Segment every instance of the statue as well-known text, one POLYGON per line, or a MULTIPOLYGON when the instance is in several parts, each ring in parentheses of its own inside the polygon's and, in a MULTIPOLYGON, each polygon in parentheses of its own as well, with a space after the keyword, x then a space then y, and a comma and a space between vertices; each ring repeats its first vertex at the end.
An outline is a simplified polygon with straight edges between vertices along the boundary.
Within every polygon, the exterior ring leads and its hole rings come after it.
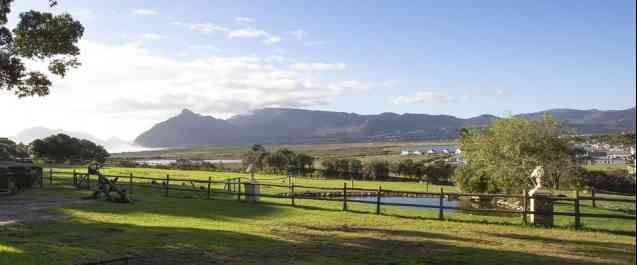
POLYGON ((245 197, 247 201, 255 202, 259 201, 260 187, 255 178, 254 174, 256 170, 256 167, 254 163, 252 163, 247 167, 246 172, 250 173, 250 182, 248 183, 244 183, 245 189, 246 197, 245 197))
POLYGON ((254 183, 256 180, 254 176, 254 172, 256 171, 254 163, 250 163, 246 170, 247 173, 250 173, 250 182, 254 183))
POLYGON ((551 195, 549 190, 544 189, 543 184, 543 178, 545 173, 542 166, 537 166, 533 171, 530 177, 535 180, 536 187, 527 193, 531 196, 530 203, 530 207, 534 214, 530 214, 531 220, 535 225, 548 226, 553 226, 554 221, 553 214, 553 203, 550 198, 551 195))
POLYGON ((532 172, 530 177, 535 180, 535 184, 536 184, 535 188, 531 190, 531 193, 536 193, 534 192, 543 189, 543 184, 544 170, 542 166, 537 166, 532 172))

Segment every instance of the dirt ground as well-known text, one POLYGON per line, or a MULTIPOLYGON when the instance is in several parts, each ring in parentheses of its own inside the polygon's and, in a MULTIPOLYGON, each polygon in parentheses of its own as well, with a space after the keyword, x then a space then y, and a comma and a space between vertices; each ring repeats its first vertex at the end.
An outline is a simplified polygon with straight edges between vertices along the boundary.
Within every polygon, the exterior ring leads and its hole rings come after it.
POLYGON ((18 223, 37 223, 48 222, 59 219, 61 216, 52 213, 48 211, 49 208, 63 206, 61 205, 84 203, 90 203, 92 200, 83 200, 76 197, 55 195, 57 196, 39 196, 31 191, 27 191, 14 196, 6 196, 0 198, 0 226, 18 223))

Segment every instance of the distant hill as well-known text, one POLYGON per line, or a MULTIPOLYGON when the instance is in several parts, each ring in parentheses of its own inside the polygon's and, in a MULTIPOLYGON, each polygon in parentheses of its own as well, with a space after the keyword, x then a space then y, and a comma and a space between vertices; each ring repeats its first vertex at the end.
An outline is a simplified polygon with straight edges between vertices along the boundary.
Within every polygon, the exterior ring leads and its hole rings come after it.
MULTIPOLYGON (((258 143, 269 144, 328 143, 379 140, 410 140, 449 139, 457 137, 458 129, 465 127, 482 127, 498 117, 491 115, 483 115, 466 119, 445 115, 383 113, 375 115, 361 115, 352 113, 281 108, 267 108, 253 111, 247 114, 239 115, 224 120, 198 114, 186 109, 176 116, 157 124, 137 137, 135 143, 147 147, 181 147, 234 145, 258 143)), ((548 113, 579 133, 603 133, 635 130, 635 108, 614 111, 555 109, 535 113, 523 114, 519 116, 535 119, 541 118, 544 113, 548 113)))
POLYGON ((541 112, 526 114, 521 114, 520 116, 533 119, 540 119, 546 112, 554 118, 563 122, 563 124, 575 130, 576 132, 584 134, 595 134, 612 132, 631 131, 635 131, 636 127, 636 110, 635 107, 623 110, 598 110, 594 109, 590 110, 560 109, 552 109, 541 112))
POLYGON ((43 127, 33 127, 24 130, 20 132, 15 136, 11 137, 15 142, 28 144, 37 139, 45 138, 52 135, 61 133, 77 138, 89 140, 95 143, 104 147, 110 152, 117 152, 123 150, 131 150, 136 148, 133 143, 114 137, 104 140, 98 138, 92 135, 86 133, 80 132, 61 130, 54 130, 49 128, 43 127))

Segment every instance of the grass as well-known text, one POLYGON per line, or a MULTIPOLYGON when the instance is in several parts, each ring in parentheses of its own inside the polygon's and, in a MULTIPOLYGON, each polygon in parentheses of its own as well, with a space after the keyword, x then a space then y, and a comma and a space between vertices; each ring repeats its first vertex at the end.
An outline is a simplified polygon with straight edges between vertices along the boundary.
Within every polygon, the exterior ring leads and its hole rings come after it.
MULTIPOLYGON (((296 199, 296 207, 291 207, 289 199, 262 198, 265 203, 258 204, 236 201, 235 195, 213 194, 213 200, 200 199, 191 192, 171 191, 170 197, 163 197, 163 193, 154 188, 135 187, 131 197, 136 200, 135 204, 116 204, 100 201, 89 204, 66 205, 50 210, 64 218, 45 224, 28 224, 0 227, 0 264, 72 264, 77 262, 92 261, 129 254, 140 255, 152 260, 151 264, 197 264, 203 260, 213 264, 635 264, 635 221, 583 218, 584 230, 571 229, 572 217, 556 217, 557 228, 539 228, 522 225, 520 216, 493 216, 445 212, 445 221, 437 221, 437 212, 396 207, 382 207, 382 215, 375 215, 375 205, 350 203, 350 211, 343 212, 341 203, 333 202, 296 199)), ((102 173, 153 176, 166 175, 208 180, 209 172, 160 170, 153 169, 105 168, 102 173)), ((66 186, 45 184, 45 188, 31 190, 17 196, 43 199, 52 196, 65 196, 75 198, 85 196, 89 193, 66 186)), ((635 205, 598 202, 598 209, 585 202, 581 212, 594 212, 634 214, 635 205)), ((422 183, 355 182, 356 186, 373 188, 381 185, 396 189, 423 190, 422 183)), ((298 178, 294 182, 339 188, 343 186, 343 180, 311 180, 298 178)), ((236 173, 212 173, 215 179, 230 178, 245 175, 236 173)), ((558 211, 572 211, 572 204, 565 203, 556 205, 558 211)), ((256 175, 263 181, 277 176, 256 175)))
POLYGON ((626 165, 624 164, 588 164, 590 165, 585 165, 584 168, 590 171, 603 171, 605 172, 623 170, 627 170, 626 165))
MULTIPOLYGON (((173 179, 190 179, 203 180, 207 181, 210 176, 215 181, 223 181, 238 177, 249 178, 249 174, 232 172, 217 172, 189 170, 171 170, 146 168, 106 167, 100 170, 101 173, 107 175, 120 175, 127 176, 132 173, 134 176, 164 178, 168 175, 173 179)), ((449 192, 456 192, 457 188, 453 186, 427 185, 422 183, 410 182, 369 181, 368 181, 354 180, 354 188, 376 189, 381 185, 383 189, 392 190, 417 191, 440 191, 441 188, 449 192)), ((343 188, 343 184, 347 183, 349 188, 353 187, 351 180, 330 179, 293 178, 294 185, 303 186, 312 186, 337 189, 339 190, 343 188)), ((287 176, 264 174, 255 174, 255 178, 262 183, 270 184, 289 185, 287 176)), ((86 172, 85 168, 56 168, 55 172, 71 172, 75 169, 78 172, 86 172)), ((215 184, 214 188, 222 188, 223 184, 215 184)), ((282 192, 287 191, 287 189, 273 189, 282 192)), ((312 190, 310 189, 298 189, 297 191, 312 190)), ((134 180, 146 183, 149 181, 134 180)), ((186 186, 191 183, 185 182, 186 186)), ((177 181, 176 184, 182 184, 177 181)))
MULTIPOLYGON (((594 231, 578 231, 560 228, 550 229, 516 225, 485 223, 478 217, 467 216, 444 221, 433 220, 431 213, 417 217, 396 217, 387 215, 401 210, 386 209, 383 215, 367 214, 363 206, 352 212, 341 212, 334 203, 299 200, 297 207, 239 202, 221 197, 216 200, 187 199, 171 197, 166 198, 151 190, 138 190, 134 196, 138 201, 133 204, 116 204, 100 201, 89 204, 67 205, 51 210, 65 217, 51 223, 18 225, 0 227, 0 264, 70 264, 132 254, 155 258, 153 264, 197 264, 204 259, 213 264, 635 264, 635 235, 594 231)), ((56 185, 29 191, 18 196, 32 196, 40 198, 53 195, 75 197, 85 196, 87 192, 56 185)))
MULTIPOLYGON (((171 170, 144 168, 107 167, 100 170, 104 174, 129 176, 132 172, 133 176, 164 178, 166 175, 170 175, 172 186, 193 189, 192 182, 177 181, 174 179, 191 179, 207 181, 210 176, 215 182, 239 177, 248 178, 248 174, 229 172, 220 172, 171 170)), ((380 186, 385 190, 410 191, 421 191, 439 192, 441 189, 446 192, 459 192, 456 186, 427 185, 422 183, 410 182, 364 181, 355 180, 353 184, 355 188, 376 189, 380 186)), ((635 221, 619 219, 582 218, 583 225, 588 229, 633 234, 635 233, 635 221)), ((590 214, 606 214, 635 215, 635 207, 634 203, 610 202, 597 202, 598 207, 594 208, 591 201, 581 201, 580 212, 590 214)), ((335 191, 341 191, 345 182, 350 188, 353 182, 345 180, 329 179, 292 178, 293 183, 298 186, 307 186, 295 188, 295 192, 306 192, 326 191, 307 187, 331 188, 335 191)), ((518 215, 488 215, 458 214, 448 216, 454 220, 492 223, 521 224, 523 219, 518 215)), ((386 214, 405 217, 422 218, 424 211, 427 218, 437 218, 437 211, 407 210, 397 207, 383 207, 386 214)), ((255 174, 255 178, 262 184, 289 185, 288 178, 284 176, 261 174, 255 174)), ((566 216, 555 216, 555 225, 563 227, 571 227, 575 224, 574 217, 566 216)), ((570 201, 560 201, 555 204, 555 210, 561 212, 574 212, 574 203, 570 201)), ((262 193, 274 195, 291 191, 284 187, 272 187, 262 186, 262 193)), ((317 205, 332 210, 338 210, 342 207, 340 203, 319 203, 315 201, 308 201, 312 205, 317 205)), ((362 204, 354 206, 358 211, 367 212, 375 212, 375 206, 362 204)), ((171 191, 172 196, 199 198, 192 192, 171 191)), ((148 185, 150 181, 134 179, 134 184, 154 187, 156 189, 160 188, 160 184, 148 185)), ((264 198, 265 201, 289 205, 289 199, 280 199, 264 198)), ((212 189, 218 191, 224 189, 224 184, 217 183, 212 185, 212 189)), ((572 192, 560 191, 554 193, 573 197, 572 192)), ((73 172, 71 168, 55 169, 56 172, 73 172)), ((207 189, 206 184, 195 184, 195 188, 207 189)), ((602 198, 607 197, 614 198, 619 196, 596 194, 602 198)), ((70 175, 66 175, 66 184, 71 182, 70 175)), ((591 196, 585 190, 580 196, 591 196)), ((128 183, 128 178, 123 178, 121 182, 128 183)), ((82 172, 83 168, 76 171, 82 172)))

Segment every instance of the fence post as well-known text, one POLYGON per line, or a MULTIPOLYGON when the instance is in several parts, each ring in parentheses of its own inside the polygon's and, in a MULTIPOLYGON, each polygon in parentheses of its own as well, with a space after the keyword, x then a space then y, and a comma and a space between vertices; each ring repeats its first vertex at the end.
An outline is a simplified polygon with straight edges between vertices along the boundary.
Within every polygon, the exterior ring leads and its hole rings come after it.
POLYGON ((579 190, 578 188, 575 192, 575 228, 579 228, 581 227, 580 214, 580 201, 579 194, 579 190))
POLYGON ((167 174, 166 177, 165 188, 164 186, 165 190, 165 197, 168 197, 169 185, 169 174, 167 174))
POLYGON ((528 194, 526 190, 527 189, 523 189, 523 207, 522 216, 523 224, 528 224, 527 216, 528 208, 528 194))
POLYGON ((77 174, 75 169, 73 169, 73 185, 77 187, 78 183, 77 182, 77 174))
POLYGON ((291 200, 292 207, 293 206, 295 206, 295 193, 294 184, 293 182, 290 186, 291 200))
POLYGON ((380 186, 379 185, 377 194, 376 209, 376 214, 380 214, 381 204, 381 199, 382 187, 380 186))
POLYGON ((347 183, 344 183, 343 190, 343 211, 347 211, 347 183))
POLYGON ((207 199, 210 199, 211 195, 211 183, 212 179, 213 178, 209 177, 208 182, 207 197, 207 199))
POLYGON ((591 190, 592 200, 592 207, 596 208, 596 200, 595 198, 596 194, 594 186, 591 190))
POLYGON ((131 171, 129 178, 129 193, 132 194, 133 192, 133 174, 131 171))
MULTIPOLYGON (((87 186, 89 190, 91 189, 90 180, 90 174, 87 173, 86 177, 87 175, 87 186)), ((98 179, 99 181, 99 178, 98 179)))
POLYGON ((44 172, 43 170, 38 172, 40 172, 40 178, 39 180, 40 188, 43 188, 44 179, 43 181, 44 176, 44 172))
POLYGON ((49 170, 49 174, 50 184, 53 184, 53 171, 51 167, 49 170))
POLYGON ((237 181, 237 201, 240 201, 241 199, 241 184, 240 177, 237 181))
POLYGON ((439 206, 439 220, 443 220, 444 218, 444 212, 443 203, 444 193, 443 188, 440 189, 439 206))

